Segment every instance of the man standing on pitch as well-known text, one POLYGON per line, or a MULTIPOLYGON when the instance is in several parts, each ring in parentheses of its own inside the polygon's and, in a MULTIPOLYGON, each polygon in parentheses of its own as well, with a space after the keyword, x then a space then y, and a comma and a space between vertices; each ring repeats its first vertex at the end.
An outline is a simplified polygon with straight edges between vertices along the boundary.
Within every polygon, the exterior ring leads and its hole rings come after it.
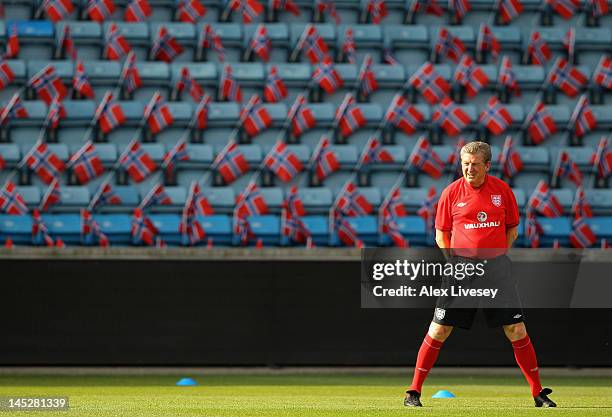
MULTIPOLYGON (((462 148, 460 154, 463 177, 450 184, 442 193, 439 200, 435 224, 437 245, 444 250, 462 248, 463 260, 478 262, 478 257, 487 259, 487 268, 492 267, 503 278, 510 279, 510 262, 505 253, 513 244, 518 235, 519 215, 516 200, 511 189, 504 181, 487 174, 491 166, 491 147, 483 142, 470 142, 462 148)), ((422 406, 420 399, 422 386, 437 358, 442 345, 455 326, 467 329, 471 326, 478 308, 449 308, 453 300, 439 299, 431 324, 418 353, 412 384, 406 394, 404 406, 422 406)), ((513 308, 490 308, 484 310, 488 325, 492 327, 502 327, 505 334, 512 344, 516 360, 530 386, 536 407, 556 407, 555 403, 547 397, 553 390, 541 386, 536 356, 524 323, 522 310, 518 301, 513 308)))

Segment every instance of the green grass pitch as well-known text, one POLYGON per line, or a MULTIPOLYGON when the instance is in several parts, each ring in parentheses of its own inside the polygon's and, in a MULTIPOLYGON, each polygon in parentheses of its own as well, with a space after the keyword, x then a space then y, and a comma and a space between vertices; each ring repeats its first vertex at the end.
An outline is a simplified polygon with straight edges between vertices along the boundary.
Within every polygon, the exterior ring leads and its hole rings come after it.
POLYGON ((422 398, 425 407, 417 409, 403 407, 403 393, 408 380, 408 374, 331 374, 227 375, 193 375, 200 385, 196 387, 175 387, 178 376, 111 376, 20 376, 0 375, 0 395, 20 395, 39 396, 68 395, 71 409, 64 412, 0 412, 0 416, 22 415, 103 417, 162 416, 174 417, 191 416, 264 416, 311 417, 398 416, 539 416, 544 415, 567 416, 612 416, 612 377, 544 377, 545 385, 555 389, 552 397, 560 407, 556 409, 534 409, 526 383, 521 376, 449 376, 432 374, 428 380, 422 398), (430 399, 431 395, 439 389, 448 389, 457 395, 455 399, 430 399))

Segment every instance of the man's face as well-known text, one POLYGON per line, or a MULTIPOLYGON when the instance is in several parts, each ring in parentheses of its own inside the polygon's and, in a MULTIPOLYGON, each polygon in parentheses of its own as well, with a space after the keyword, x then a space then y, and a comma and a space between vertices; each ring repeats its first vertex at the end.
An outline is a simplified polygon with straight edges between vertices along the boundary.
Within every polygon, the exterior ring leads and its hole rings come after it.
POLYGON ((491 165, 490 161, 485 164, 483 154, 479 152, 473 154, 465 153, 461 156, 462 170, 465 179, 472 187, 479 187, 484 181, 486 173, 489 171, 491 165))

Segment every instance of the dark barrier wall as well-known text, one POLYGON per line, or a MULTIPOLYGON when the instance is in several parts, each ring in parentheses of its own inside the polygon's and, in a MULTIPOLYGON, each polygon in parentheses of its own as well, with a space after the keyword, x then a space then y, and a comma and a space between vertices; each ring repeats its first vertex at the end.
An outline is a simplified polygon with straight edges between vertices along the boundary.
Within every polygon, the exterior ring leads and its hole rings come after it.
MULTIPOLYGON (((413 362, 433 312, 419 310, 366 310, 360 308, 360 266, 358 261, 241 261, 85 260, 3 259, 0 263, 2 282, 0 365, 407 365, 413 362)), ((543 365, 612 365, 612 351, 609 344, 612 334, 612 310, 533 310, 528 312, 528 329, 543 365)), ((472 331, 455 330, 440 356, 440 365, 514 365, 511 347, 499 329, 487 330, 483 320, 479 320, 472 331)))

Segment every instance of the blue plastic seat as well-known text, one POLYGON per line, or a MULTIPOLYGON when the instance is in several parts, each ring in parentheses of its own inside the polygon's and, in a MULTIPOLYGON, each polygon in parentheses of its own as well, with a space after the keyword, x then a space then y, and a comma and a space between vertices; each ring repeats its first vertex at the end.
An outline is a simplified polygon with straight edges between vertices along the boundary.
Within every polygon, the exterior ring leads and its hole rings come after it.
MULTIPOLYGON (((196 63, 192 62, 187 63, 181 62, 175 62, 170 65, 171 88, 174 87, 180 78, 182 69, 185 67, 189 70, 190 76, 195 80, 206 90, 207 87, 212 88, 217 88, 219 75, 217 69, 217 65, 209 62, 196 63)), ((188 92, 183 92, 183 100, 187 100, 188 92)), ((209 91, 208 95, 212 95, 209 91)))
POLYGON ((340 164, 340 168, 344 170, 352 170, 357 162, 358 158, 358 151, 354 146, 350 145, 332 145, 330 148, 335 154, 340 164))
POLYGON ((167 97, 172 87, 170 84, 170 70, 168 65, 164 62, 137 62, 136 66, 138 70, 142 83, 142 87, 138 89, 134 92, 134 99, 143 101, 145 105, 150 100, 154 93, 159 91, 163 98, 167 97))
MULTIPOLYGON (((280 245, 280 220, 279 216, 273 215, 263 215, 259 216, 251 216, 247 217, 251 229, 256 238, 260 238, 265 246, 276 246, 280 245)), ((234 244, 240 245, 238 236, 234 236, 234 244)))
POLYGON ((42 195, 40 188, 36 186, 16 186, 16 192, 23 197, 24 201, 29 208, 36 208, 40 203, 42 195))
MULTIPOLYGON (((314 23, 313 25, 318 33, 325 42, 330 50, 333 51, 336 43, 336 31, 334 25, 326 23, 314 23)), ((312 23, 294 23, 289 27, 290 45, 290 50, 294 51, 307 25, 312 23)), ((309 62, 307 57, 300 54, 302 62, 309 62)))
POLYGON ((263 197, 265 202, 268 207, 271 214, 280 214, 284 198, 283 191, 281 188, 275 187, 261 187, 260 192, 263 197))
MULTIPOLYGON (((54 50, 54 26, 51 21, 41 20, 39 21, 7 21, 5 27, 9 28, 16 23, 20 47, 20 59, 52 59, 54 50)), ((0 33, 7 33, 3 23, 0 27, 0 33)))
MULTIPOLYGON (((571 230, 571 225, 570 220, 566 217, 550 218, 538 217, 538 221, 542 227, 544 232, 540 239, 540 247, 551 247, 555 239, 563 246, 569 246, 569 234, 571 230)), ((525 235, 525 246, 529 245, 525 235)), ((524 221, 525 226, 523 228, 527 226, 524 221)))
POLYGON ((21 154, 20 149, 16 144, 4 143, 0 143, 0 155, 7 165, 7 167, 14 167, 20 162, 21 158, 21 154))
MULTIPOLYGON (((289 29, 286 23, 265 23, 264 25, 266 29, 268 38, 271 40, 272 48, 270 55, 270 59, 273 63, 278 61, 282 62, 286 60, 287 52, 289 45, 289 29)), ((244 33, 243 46, 245 50, 250 49, 250 44, 257 29, 260 24, 246 24, 244 27, 244 33)), ((256 56, 255 60, 259 60, 260 58, 256 56)), ((254 53, 250 54, 255 57, 254 53)))
MULTIPOLYGON (((168 212, 177 213, 181 211, 185 204, 187 197, 187 189, 181 186, 165 186, 164 189, 171 201, 171 204, 167 205, 154 205, 150 207, 150 212, 162 212, 166 213, 168 212)), ((143 194, 141 191, 141 199, 143 199, 148 192, 146 190, 143 194)))
MULTIPOLYGON (((329 245, 330 236, 328 222, 328 215, 307 215, 301 218, 306 228, 310 233, 312 238, 313 243, 318 246, 325 246, 329 245)), ((295 245, 300 245, 296 243, 292 243, 295 245)))
POLYGON ((97 100, 102 100, 101 99, 107 91, 114 91, 120 78, 121 68, 121 63, 116 61, 96 60, 85 60, 83 63, 86 75, 88 77, 94 91, 97 100))
POLYGON ((32 245, 32 224, 33 224, 31 216, 27 215, 14 215, 0 214, 0 241, 4 242, 9 238, 17 245, 32 245))
POLYGON ((231 245, 233 238, 233 232, 231 218, 226 215, 214 215, 210 216, 198 216, 198 220, 206 233, 206 237, 212 239, 213 245, 231 245))
POLYGON ((160 26, 165 27, 170 35, 175 37, 178 42, 183 48, 184 52, 175 58, 173 62, 188 62, 193 60, 194 54, 194 48, 196 44, 196 28, 192 23, 174 22, 160 22, 152 21, 150 24, 150 43, 152 46, 158 36, 158 31, 160 26))
MULTIPOLYGON (((131 185, 113 185, 113 191, 118 195, 121 200, 121 204, 117 205, 104 205, 97 209, 102 213, 114 213, 121 212, 123 213, 130 212, 140 204, 140 197, 137 188, 131 185)), ((97 189, 90 189, 90 194, 93 196, 97 189)))
POLYGON ((608 216, 612 215, 612 189, 585 189, 585 196, 591 207, 595 216, 608 216))
MULTIPOLYGON (((99 59, 101 55, 103 42, 100 41, 103 38, 101 25, 99 23, 90 21, 60 21, 55 26, 55 40, 56 46, 63 35, 65 26, 69 27, 71 37, 78 52, 78 58, 84 61, 99 59)), ((54 58, 58 59, 65 58, 59 56, 57 48, 54 54, 54 58)))
MULTIPOLYGON (((362 216, 360 217, 345 217, 346 220, 355 231, 357 233, 358 239, 368 246, 374 246, 378 245, 378 233, 377 216, 362 216)), ((338 239, 337 231, 334 231, 330 241, 330 246, 343 246, 343 243, 338 239)))
MULTIPOLYGON (((204 25, 210 25, 215 32, 220 37, 225 53, 225 60, 228 62, 235 62, 240 61, 243 44, 243 25, 238 23, 229 23, 207 22, 205 23, 201 23, 196 26, 197 28, 198 45, 202 44, 201 38, 204 34, 204 25)), ((211 50, 206 50, 202 60, 213 62, 220 62, 218 54, 211 50)))
POLYGON ((612 238, 612 217, 608 216, 598 216, 591 218, 586 218, 585 221, 591 228, 597 237, 598 241, 603 238, 608 239, 612 238))
POLYGON ((333 195, 331 189, 324 187, 315 187, 313 188, 303 187, 298 188, 298 194, 302 201, 307 214, 311 214, 320 213, 327 214, 333 202, 333 195))
POLYGON ((230 186, 226 187, 202 187, 201 190, 202 194, 206 197, 209 202, 214 209, 216 213, 232 214, 234 207, 236 196, 234 189, 230 186))
MULTIPOLYGON (((131 214, 95 214, 93 217, 100 227, 101 232, 105 234, 109 240, 111 245, 130 245, 132 241, 131 230, 131 214)), ((119 189, 118 185, 115 189, 119 189)))
MULTIPOLYGON (((60 239, 67 245, 79 245, 81 242, 81 219, 80 214, 42 214, 41 217, 47 228, 50 235, 53 239, 60 239)), ((37 244, 41 244, 43 242, 37 242, 37 244)))
MULTIPOLYGON (((133 23, 131 22, 125 22, 117 21, 112 23, 117 24, 117 28, 120 34, 121 33, 132 48, 132 49, 136 54, 138 62, 146 61, 148 57, 149 46, 149 28, 148 23, 138 22, 133 23)), ((107 35, 110 22, 105 22, 103 25, 103 38, 107 35)))
POLYGON ((51 207, 51 212, 68 212, 79 213, 80 209, 88 206, 91 198, 88 187, 84 186, 64 186, 60 187, 61 197, 59 204, 51 207))

